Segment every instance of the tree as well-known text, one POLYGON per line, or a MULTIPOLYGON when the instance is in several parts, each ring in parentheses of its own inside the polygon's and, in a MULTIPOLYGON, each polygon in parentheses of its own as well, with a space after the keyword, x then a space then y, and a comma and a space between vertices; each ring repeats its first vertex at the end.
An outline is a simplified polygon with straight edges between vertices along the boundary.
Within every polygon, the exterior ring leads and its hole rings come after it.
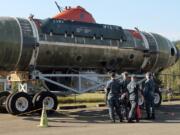
MULTIPOLYGON (((180 60, 178 60, 176 64, 171 67, 168 67, 170 68, 164 70, 160 73, 159 77, 162 82, 162 85, 166 88, 170 87, 174 90, 180 92, 180 60)), ((179 49, 180 51, 180 41, 176 41, 174 42, 173 42, 179 49)))

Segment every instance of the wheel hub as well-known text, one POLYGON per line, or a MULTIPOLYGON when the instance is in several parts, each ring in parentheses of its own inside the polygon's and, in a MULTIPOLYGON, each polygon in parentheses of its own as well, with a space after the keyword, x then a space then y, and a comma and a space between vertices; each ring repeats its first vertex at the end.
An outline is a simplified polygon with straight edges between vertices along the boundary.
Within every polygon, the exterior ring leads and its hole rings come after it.
POLYGON ((46 107, 46 109, 51 110, 49 109, 53 109, 54 105, 54 99, 51 97, 45 97, 43 101, 43 103, 46 107))
POLYGON ((29 105, 28 101, 25 97, 21 97, 17 99, 15 105, 16 109, 21 112, 26 111, 27 110, 29 105))
POLYGON ((158 93, 155 93, 154 96, 154 103, 157 104, 160 102, 160 97, 158 93))

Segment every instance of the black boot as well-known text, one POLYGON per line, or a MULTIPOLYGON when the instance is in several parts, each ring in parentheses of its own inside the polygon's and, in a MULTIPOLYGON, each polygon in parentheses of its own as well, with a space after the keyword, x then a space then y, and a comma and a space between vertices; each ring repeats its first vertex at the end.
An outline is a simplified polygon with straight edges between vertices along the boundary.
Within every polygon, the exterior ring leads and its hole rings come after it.
POLYGON ((151 119, 151 118, 149 113, 148 113, 146 118, 144 119, 149 120, 151 119))
POLYGON ((115 119, 111 119, 111 123, 115 123, 116 122, 115 119))
POLYGON ((120 119, 120 122, 123 122, 123 119, 120 119))
POLYGON ((119 116, 120 123, 121 122, 123 122, 123 120, 122 116, 119 116))
POLYGON ((128 119, 128 123, 133 123, 135 122, 131 119, 128 119))
POLYGON ((136 122, 139 123, 139 119, 136 119, 136 122))
POLYGON ((155 114, 153 112, 151 119, 154 120, 155 120, 155 114))

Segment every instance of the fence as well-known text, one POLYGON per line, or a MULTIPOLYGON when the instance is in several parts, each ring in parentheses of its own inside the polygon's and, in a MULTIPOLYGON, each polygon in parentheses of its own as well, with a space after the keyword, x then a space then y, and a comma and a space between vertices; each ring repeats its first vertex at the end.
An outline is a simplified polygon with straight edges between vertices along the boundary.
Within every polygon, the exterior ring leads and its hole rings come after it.
POLYGON ((161 82, 162 87, 165 89, 172 88, 174 94, 175 93, 177 94, 175 95, 180 95, 180 75, 174 74, 175 73, 169 74, 168 74, 162 73, 164 74, 161 74, 160 73, 159 78, 161 82))

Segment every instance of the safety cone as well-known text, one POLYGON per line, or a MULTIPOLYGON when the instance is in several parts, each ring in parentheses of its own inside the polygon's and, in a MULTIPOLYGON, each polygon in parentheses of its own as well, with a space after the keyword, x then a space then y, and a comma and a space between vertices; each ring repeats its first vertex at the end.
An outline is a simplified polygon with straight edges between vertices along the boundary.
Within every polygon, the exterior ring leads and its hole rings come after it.
POLYGON ((48 127, 48 122, 46 110, 46 107, 43 103, 43 107, 41 116, 40 123, 39 127, 44 127, 42 128, 48 127))

